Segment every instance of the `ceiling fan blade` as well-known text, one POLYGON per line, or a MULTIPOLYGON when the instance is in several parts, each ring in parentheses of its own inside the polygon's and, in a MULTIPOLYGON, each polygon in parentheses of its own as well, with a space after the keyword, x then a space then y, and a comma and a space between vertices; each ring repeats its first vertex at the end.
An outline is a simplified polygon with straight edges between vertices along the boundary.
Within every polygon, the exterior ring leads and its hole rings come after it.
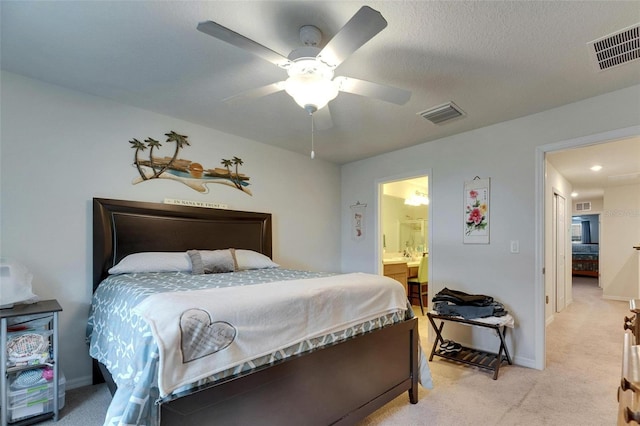
POLYGON ((401 105, 405 104, 411 98, 411 92, 403 89, 393 87, 358 79, 340 76, 333 79, 333 81, 337 83, 340 91, 378 99, 401 105))
POLYGON ((363 6, 341 29, 328 43, 317 56, 321 61, 334 68, 341 64, 345 59, 377 34, 387 26, 387 22, 379 12, 367 6, 363 6))
POLYGON ((241 48, 278 66, 284 68, 288 67, 291 63, 289 59, 270 49, 213 21, 204 21, 197 24, 197 30, 237 47, 241 48))
POLYGON ((274 83, 253 89, 251 89, 223 99, 223 102, 233 102, 250 99, 253 99, 275 93, 279 91, 284 90, 284 81, 274 83))
POLYGON ((326 107, 320 109, 313 113, 314 127, 318 130, 325 130, 329 129, 333 127, 333 123, 331 113, 328 105, 324 106, 326 107))

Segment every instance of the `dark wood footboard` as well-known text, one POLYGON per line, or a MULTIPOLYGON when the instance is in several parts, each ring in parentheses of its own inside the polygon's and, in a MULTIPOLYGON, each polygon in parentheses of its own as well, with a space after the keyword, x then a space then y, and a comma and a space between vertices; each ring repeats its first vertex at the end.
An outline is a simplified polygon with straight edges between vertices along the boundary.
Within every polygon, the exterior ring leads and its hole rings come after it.
POLYGON ((160 405, 161 425, 202 425, 213 421, 217 424, 234 425, 256 424, 265 425, 347 425, 354 424, 406 391, 412 404, 418 403, 418 333, 417 318, 374 331, 322 349, 298 356, 249 374, 229 379, 221 383, 179 396, 160 405))

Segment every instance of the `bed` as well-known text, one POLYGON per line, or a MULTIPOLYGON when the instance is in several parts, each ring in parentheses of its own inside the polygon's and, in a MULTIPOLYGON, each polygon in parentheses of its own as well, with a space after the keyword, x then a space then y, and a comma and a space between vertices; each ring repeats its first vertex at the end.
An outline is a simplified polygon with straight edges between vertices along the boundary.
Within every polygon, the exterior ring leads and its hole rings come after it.
MULTIPOLYGON (((397 313, 387 315, 374 326, 343 334, 340 338, 324 340, 319 344, 276 357, 248 369, 229 369, 188 386, 181 386, 167 394, 150 392, 145 398, 153 400, 138 415, 137 424, 185 425, 218 424, 305 425, 354 424, 406 391, 412 404, 418 403, 418 381, 430 388, 430 372, 419 345, 417 320, 409 307, 402 318, 387 322, 397 313)), ((94 198, 93 203, 93 279, 94 305, 99 285, 106 286, 109 270, 130 254, 150 252, 185 252, 192 249, 225 250, 231 248, 272 257, 271 214, 94 198)), ((124 360, 102 358, 94 356, 94 383, 105 381, 114 397, 127 391, 113 378, 114 365, 125 364, 124 360)), ((238 301, 250 299, 254 286, 233 287, 242 291, 238 301)), ((87 335, 91 346, 95 321, 93 310, 87 335)), ((280 286, 306 277, 302 274, 281 282, 272 277, 280 286)), ((314 275, 306 278, 318 284, 331 277, 314 275)), ((128 279, 149 279, 146 274, 123 274, 128 279)), ((275 268, 259 274, 276 275, 289 272, 275 268)), ((111 417, 109 424, 131 422, 130 412, 128 420, 119 420, 120 416, 111 417)), ((178 272, 177 277, 184 280, 187 274, 178 272)), ((352 277, 344 275, 343 282, 352 277)))
POLYGON ((572 275, 579 275, 595 277, 599 276, 599 244, 573 243, 572 246, 572 275))

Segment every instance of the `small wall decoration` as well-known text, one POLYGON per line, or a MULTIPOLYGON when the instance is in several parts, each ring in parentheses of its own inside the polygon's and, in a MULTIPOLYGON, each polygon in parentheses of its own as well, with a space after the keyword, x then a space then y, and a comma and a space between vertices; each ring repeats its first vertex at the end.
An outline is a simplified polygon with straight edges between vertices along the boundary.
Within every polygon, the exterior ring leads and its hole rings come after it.
POLYGON ((366 208, 367 204, 363 204, 358 201, 356 204, 350 206, 351 212, 352 232, 352 238, 356 241, 363 240, 365 237, 365 218, 366 208))
POLYGON ((155 157, 154 152, 163 146, 160 142, 152 138, 147 138, 142 142, 135 138, 130 141, 131 148, 135 149, 134 164, 140 176, 133 180, 132 185, 152 179, 171 179, 182 183, 199 192, 208 193, 206 184, 213 183, 228 185, 251 195, 251 191, 247 188, 249 184, 249 177, 239 172, 239 166, 243 165, 243 160, 235 156, 231 159, 222 159, 220 163, 224 168, 217 167, 205 169, 200 163, 178 158, 179 151, 186 145, 190 146, 187 136, 171 131, 165 134, 167 144, 175 144, 175 148, 172 156, 155 157), (142 159, 141 154, 149 147, 149 154, 148 159, 142 159))
POLYGON ((228 209, 228 205, 226 204, 215 202, 207 202, 191 200, 185 200, 168 198, 164 198, 163 204, 168 204, 193 207, 209 208, 214 209, 228 209))
POLYGON ((464 185, 464 227, 463 242, 466 244, 489 244, 489 207, 490 185, 490 178, 482 179, 477 176, 471 181, 466 181, 464 185))

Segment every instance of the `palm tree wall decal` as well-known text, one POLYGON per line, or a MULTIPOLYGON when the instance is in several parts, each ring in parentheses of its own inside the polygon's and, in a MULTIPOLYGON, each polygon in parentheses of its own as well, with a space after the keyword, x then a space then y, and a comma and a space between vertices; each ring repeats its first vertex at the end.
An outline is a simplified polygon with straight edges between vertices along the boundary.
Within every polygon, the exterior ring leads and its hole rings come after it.
POLYGON ((145 140, 145 141, 150 149, 149 157, 150 157, 151 168, 154 170, 154 176, 152 177, 157 177, 161 172, 162 174, 162 170, 161 168, 157 169, 155 165, 154 166, 153 152, 155 148, 160 148, 162 144, 158 141, 152 138, 149 138, 145 140))
POLYGON ((221 162, 221 163, 227 170, 229 175, 231 175, 231 171, 230 168, 233 163, 231 160, 226 159, 222 159, 221 162))
POLYGON ((244 164, 240 158, 234 156, 232 160, 222 159, 221 163, 226 169, 230 179, 234 184, 237 188, 242 190, 242 185, 240 180, 240 176, 238 172, 238 165, 244 164), (235 165, 235 173, 231 172, 231 165, 235 165))
POLYGON ((135 149, 134 163, 141 177, 134 179, 133 184, 152 179, 159 178, 176 180, 200 192, 208 192, 207 183, 220 183, 229 185, 251 195, 251 191, 247 187, 249 183, 249 177, 239 172, 239 166, 243 165, 243 160, 236 156, 231 159, 222 159, 221 163, 226 169, 204 169, 200 163, 178 158, 179 151, 186 146, 190 146, 188 136, 179 134, 171 130, 166 136, 166 144, 175 142, 175 149, 171 157, 166 156, 162 158, 154 157, 154 153, 161 149, 162 144, 157 140, 150 137, 144 140, 145 144, 134 138, 130 141, 131 147, 135 149), (150 147, 148 160, 141 159, 139 153, 144 150, 150 147), (230 169, 234 166, 234 172, 230 169))
POLYGON ((147 148, 146 147, 143 143, 138 140, 134 138, 134 139, 128 142, 132 144, 132 148, 136 150, 134 154, 134 164, 135 164, 137 168, 139 173, 143 180, 147 180, 147 178, 140 166, 138 159, 138 152, 143 151, 147 148))
POLYGON ((238 166, 243 164, 243 161, 239 158, 235 156, 234 156, 232 160, 234 165, 235 165, 235 178, 234 182, 239 189, 241 189, 240 183, 239 179, 238 166))

